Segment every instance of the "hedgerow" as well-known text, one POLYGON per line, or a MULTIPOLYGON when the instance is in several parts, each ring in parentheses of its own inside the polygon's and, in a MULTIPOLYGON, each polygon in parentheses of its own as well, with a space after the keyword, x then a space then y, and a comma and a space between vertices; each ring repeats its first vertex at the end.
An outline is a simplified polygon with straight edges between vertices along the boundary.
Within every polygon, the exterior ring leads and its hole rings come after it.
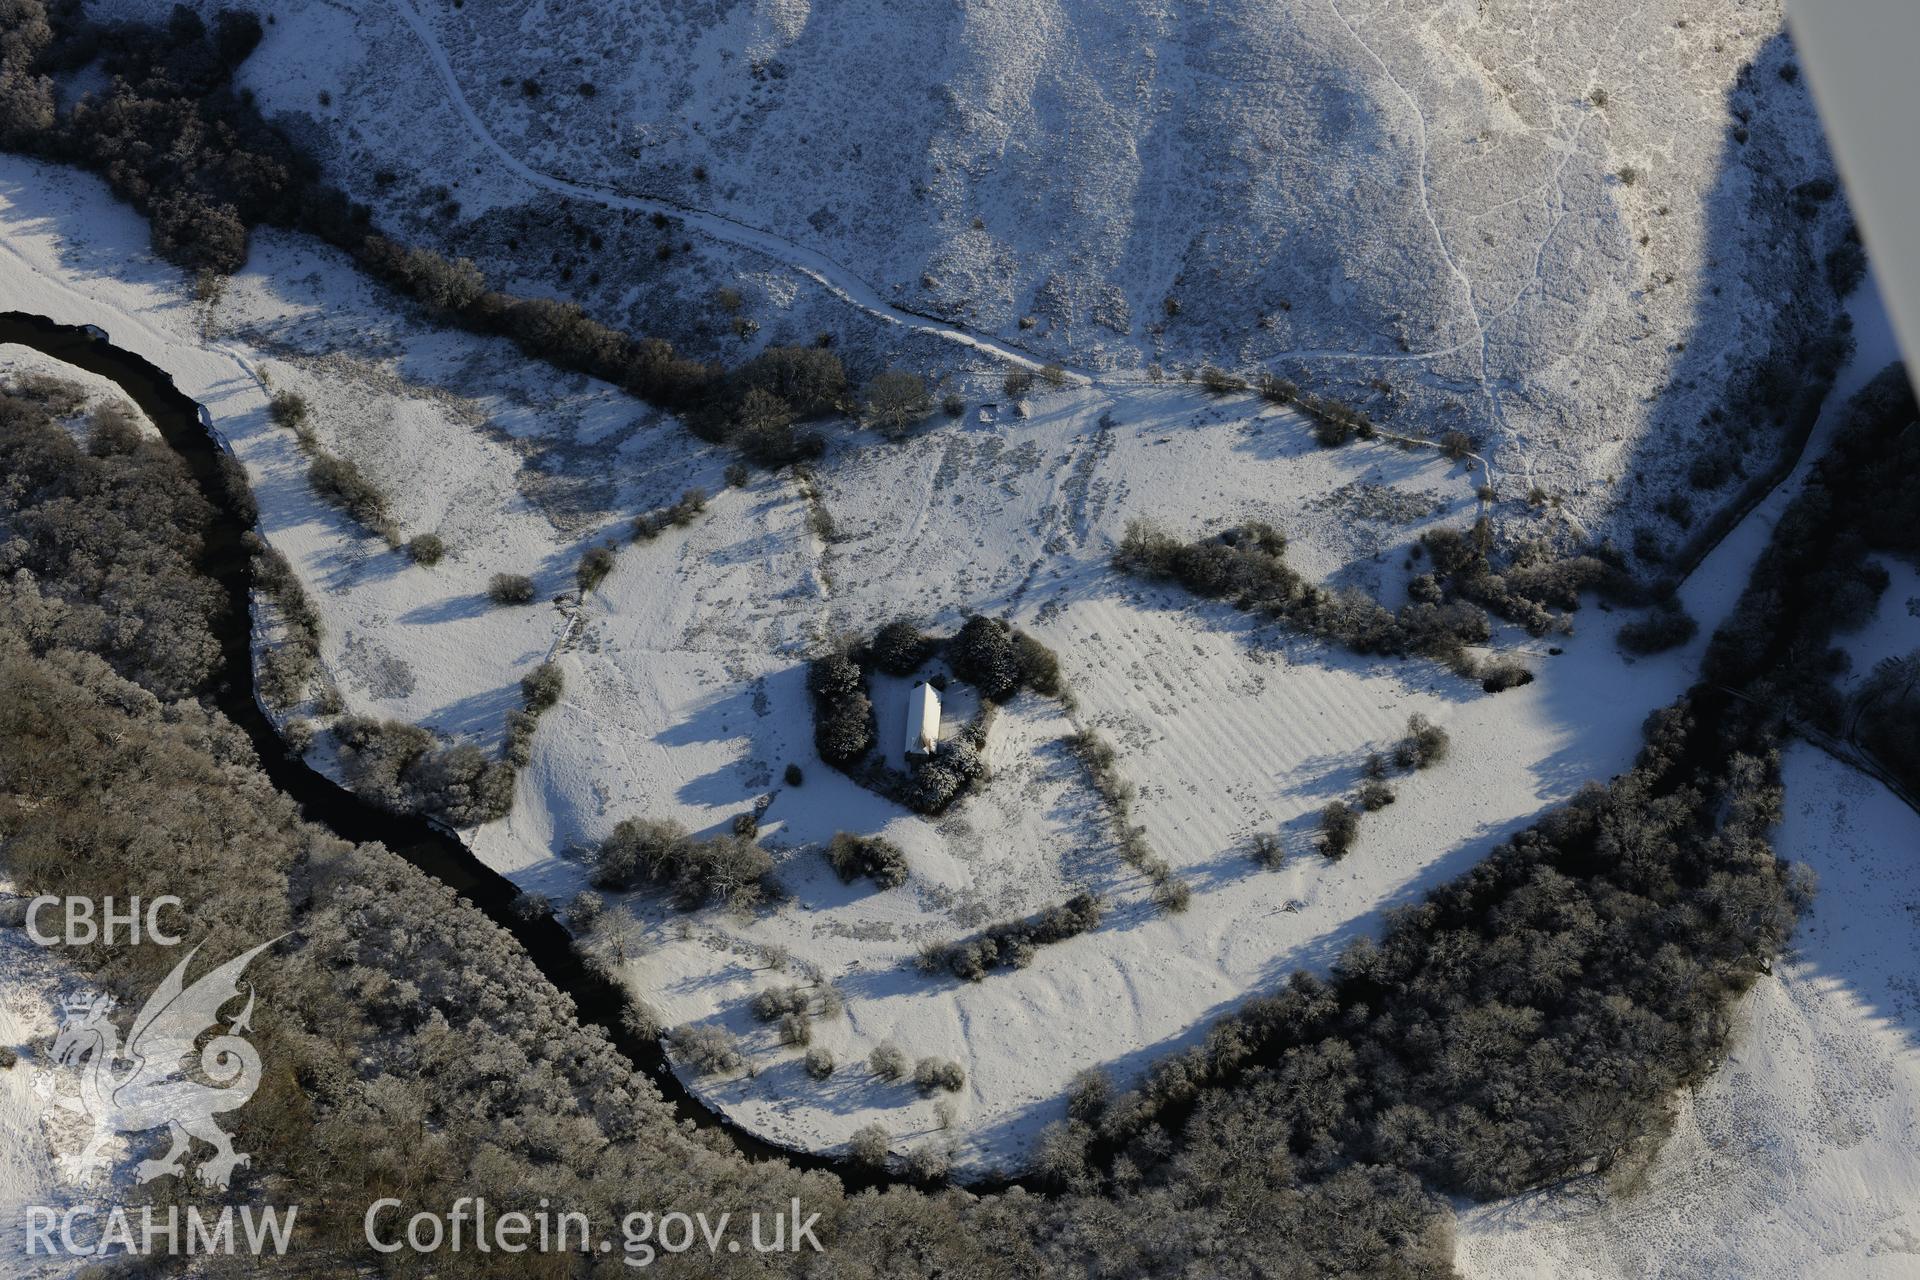
POLYGON ((938 947, 928 959, 949 969, 955 976, 974 982, 982 980, 990 969, 1004 965, 1022 969, 1032 962, 1038 947, 1059 943, 1097 927, 1105 912, 1105 903, 1097 895, 1082 892, 1061 903, 1046 908, 1032 917, 992 924, 972 938, 938 947))

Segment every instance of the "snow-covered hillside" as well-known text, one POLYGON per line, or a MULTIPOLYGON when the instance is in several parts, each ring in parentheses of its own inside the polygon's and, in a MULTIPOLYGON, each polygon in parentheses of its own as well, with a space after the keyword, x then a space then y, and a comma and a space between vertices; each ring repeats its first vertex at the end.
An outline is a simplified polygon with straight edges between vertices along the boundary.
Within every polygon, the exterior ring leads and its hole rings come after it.
MULTIPOLYGON (((1847 217, 1774 0, 1532 3, 1240 0, 1181 10, 1144 0, 924 6, 869 0, 746 0, 694 7, 619 0, 452 5, 429 0, 297 0, 264 8, 273 25, 242 80, 326 157, 330 173, 408 237, 440 244, 533 292, 558 291, 637 332, 662 333, 723 361, 766 341, 832 332, 872 368, 899 359, 933 372, 990 364, 989 351, 1026 353, 1126 379, 1205 363, 1281 370, 1434 434, 1456 427, 1483 437, 1494 454, 1506 533, 1530 537, 1533 489, 1557 502, 1551 535, 1657 549, 1733 495, 1731 473, 1698 491, 1686 481, 1695 457, 1724 456, 1751 471, 1772 461, 1779 434, 1729 403, 1757 368, 1824 327, 1835 306, 1821 268, 1847 217), (987 352, 940 340, 955 330, 896 322, 938 316, 986 344, 987 352), (722 288, 738 291, 755 328, 739 339, 722 288)), ((107 0, 102 13, 163 14, 170 0, 107 0)))

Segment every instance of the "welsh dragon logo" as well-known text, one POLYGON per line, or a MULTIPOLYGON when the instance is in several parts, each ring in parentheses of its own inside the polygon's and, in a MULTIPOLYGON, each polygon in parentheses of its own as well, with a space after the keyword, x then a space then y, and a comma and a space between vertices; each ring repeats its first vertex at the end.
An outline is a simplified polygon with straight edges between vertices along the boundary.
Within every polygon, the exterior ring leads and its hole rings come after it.
POLYGON ((221 1008, 241 995, 240 973, 271 941, 231 959, 187 986, 183 978, 198 948, 188 953, 150 996, 134 1020, 124 1049, 110 1016, 116 1003, 111 995, 83 991, 66 997, 53 1060, 79 1072, 78 1096, 56 1098, 56 1104, 89 1116, 95 1128, 83 1151, 59 1158, 64 1171, 81 1181, 109 1163, 103 1149, 114 1136, 167 1127, 172 1144, 163 1158, 142 1160, 134 1170, 139 1183, 182 1173, 192 1138, 214 1147, 214 1154, 200 1163, 196 1174, 206 1185, 225 1189, 235 1168, 250 1162, 213 1118, 242 1106, 252 1097, 262 1078, 257 1050, 243 1037, 250 1031, 255 995, 247 983, 245 1006, 221 1028, 221 1008), (198 1066, 204 1081, 190 1077, 188 1060, 203 1032, 220 1031, 198 1050, 198 1066))

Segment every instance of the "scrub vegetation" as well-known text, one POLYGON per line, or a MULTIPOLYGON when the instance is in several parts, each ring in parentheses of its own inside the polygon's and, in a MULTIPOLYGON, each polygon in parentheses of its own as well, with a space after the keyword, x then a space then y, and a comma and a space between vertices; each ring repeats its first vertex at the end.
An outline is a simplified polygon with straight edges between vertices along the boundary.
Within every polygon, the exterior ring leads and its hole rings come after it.
POLYGON ((1006 921, 989 926, 974 938, 954 943, 933 945, 921 953, 922 968, 942 968, 967 981, 980 982, 991 969, 1003 966, 1023 969, 1031 964, 1039 947, 1062 942, 1097 927, 1104 914, 1106 904, 1095 894, 1081 893, 1063 902, 1047 908, 1030 918, 1006 921))
POLYGON ((1107 806, 1110 820, 1122 859, 1150 881, 1153 900, 1164 909, 1177 912, 1186 910, 1191 898, 1191 888, 1174 872, 1169 862, 1154 850, 1147 840, 1144 827, 1133 822, 1133 802, 1137 789, 1118 774, 1117 754, 1111 744, 1093 728, 1079 729, 1067 742, 1080 761, 1090 781, 1107 806))
POLYGON ((511 808, 514 768, 509 762, 493 760, 474 743, 443 743, 427 729, 402 721, 347 714, 335 720, 330 728, 341 749, 341 761, 349 783, 358 794, 385 808, 398 812, 420 813, 439 818, 456 827, 470 827, 505 816, 511 808))
POLYGON ((829 862, 842 881, 849 882, 864 875, 882 889, 894 888, 906 882, 908 871, 908 864, 904 853, 897 845, 883 837, 842 832, 835 833, 826 851, 829 862))
POLYGON ((1130 521, 1113 561, 1117 569, 1145 577, 1174 580, 1199 596, 1230 600, 1236 608, 1261 612, 1292 628, 1361 654, 1430 657, 1495 692, 1531 681, 1532 675, 1512 660, 1477 660, 1467 648, 1487 643, 1493 633, 1489 613, 1525 627, 1533 636, 1572 629, 1567 615, 1580 607, 1582 592, 1597 591, 1616 601, 1637 602, 1643 593, 1619 565, 1596 556, 1555 557, 1543 544, 1520 548, 1503 567, 1491 560, 1492 531, 1484 518, 1467 530, 1440 529, 1425 534, 1416 548, 1429 567, 1409 583, 1409 602, 1395 612, 1360 591, 1331 589, 1307 580, 1286 562, 1287 537, 1272 525, 1248 521, 1211 537, 1184 542, 1149 520, 1130 521))
MULTIPOLYGON (((353 461, 331 453, 322 446, 312 421, 312 409, 304 398, 293 392, 277 393, 270 402, 270 415, 276 424, 292 431, 310 462, 307 479, 317 495, 346 513, 365 530, 398 550, 403 544, 398 524, 392 516, 390 499, 353 461)), ((433 535, 423 535, 427 540, 416 549, 407 544, 415 560, 430 564, 438 560, 444 549, 433 535)))
POLYGON ((321 616, 286 557, 256 534, 249 532, 244 539, 252 555, 254 587, 269 601, 282 626, 278 642, 265 648, 257 660, 257 686, 267 705, 278 711, 288 711, 306 698, 321 667, 320 644, 324 631, 321 616))
POLYGON ((742 908, 758 902, 771 884, 773 858, 749 837, 730 833, 701 838, 690 835, 679 823, 661 819, 629 819, 621 821, 599 847, 592 871, 593 884, 605 890, 628 891, 647 885, 668 890, 688 910, 720 900, 742 908))

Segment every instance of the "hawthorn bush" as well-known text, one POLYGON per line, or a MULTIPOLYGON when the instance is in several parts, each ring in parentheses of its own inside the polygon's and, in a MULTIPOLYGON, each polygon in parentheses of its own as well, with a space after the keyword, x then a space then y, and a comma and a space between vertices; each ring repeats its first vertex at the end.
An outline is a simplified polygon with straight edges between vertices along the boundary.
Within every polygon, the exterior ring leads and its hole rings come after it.
POLYGON ((908 872, 905 854, 897 845, 879 836, 859 835, 842 831, 836 833, 827 847, 827 858, 842 882, 849 882, 861 876, 870 877, 882 890, 897 887, 905 882, 908 872))
POLYGON ((491 577, 487 590, 488 599, 499 605, 522 605, 532 602, 536 594, 535 582, 525 575, 497 573, 491 577))

